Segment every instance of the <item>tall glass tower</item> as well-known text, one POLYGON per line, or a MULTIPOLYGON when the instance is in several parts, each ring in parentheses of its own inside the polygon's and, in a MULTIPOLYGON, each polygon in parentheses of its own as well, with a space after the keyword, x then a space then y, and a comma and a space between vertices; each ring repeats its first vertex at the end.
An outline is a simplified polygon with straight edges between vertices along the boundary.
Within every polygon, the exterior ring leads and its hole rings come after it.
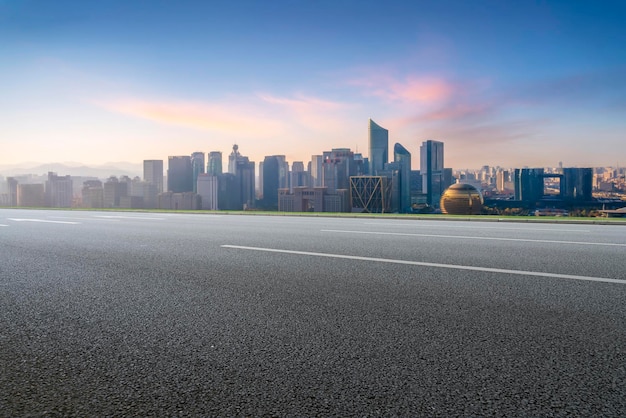
POLYGON ((219 176, 222 172, 222 153, 218 151, 213 151, 209 153, 208 157, 207 170, 207 174, 214 176, 219 176))
POLYGON ((193 175, 193 192, 197 194, 197 179, 200 174, 204 173, 205 161, 205 154, 202 152, 194 152, 191 156, 192 169, 193 175))
POLYGON ((369 175, 377 175, 377 171, 382 171, 388 162, 388 130, 378 125, 371 119, 369 119, 369 160, 370 166, 369 175))
POLYGON ((409 151, 399 143, 394 144, 394 162, 398 163, 399 167, 399 177, 400 185, 399 190, 400 194, 399 201, 399 212, 407 212, 411 205, 411 184, 410 180, 411 172, 411 155, 409 151))
POLYGON ((431 140, 424 141, 420 148, 420 169, 422 177, 422 192, 427 195, 427 204, 433 206, 438 207, 441 196, 444 190, 447 186, 444 181, 444 146, 443 142, 431 140))

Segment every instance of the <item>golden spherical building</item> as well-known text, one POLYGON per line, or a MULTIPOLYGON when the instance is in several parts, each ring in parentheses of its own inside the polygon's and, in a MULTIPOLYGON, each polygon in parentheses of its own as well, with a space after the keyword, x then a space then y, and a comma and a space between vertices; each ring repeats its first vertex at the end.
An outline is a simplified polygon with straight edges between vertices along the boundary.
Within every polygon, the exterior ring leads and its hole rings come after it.
POLYGON ((483 198, 481 194, 473 185, 456 183, 449 187, 443 194, 440 201, 440 206, 442 213, 456 215, 466 215, 481 214, 483 206, 483 198))

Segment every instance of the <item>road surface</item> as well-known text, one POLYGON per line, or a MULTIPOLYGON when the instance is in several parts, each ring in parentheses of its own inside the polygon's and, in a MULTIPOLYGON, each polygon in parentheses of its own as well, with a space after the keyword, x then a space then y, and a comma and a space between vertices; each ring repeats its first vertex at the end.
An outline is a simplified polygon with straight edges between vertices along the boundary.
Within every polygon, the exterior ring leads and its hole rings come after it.
POLYGON ((193 416, 451 416, 486 415, 529 416, 624 416, 626 412, 626 226, 271 216, 18 210, 0 209, 0 416, 121 416, 126 415, 193 416))

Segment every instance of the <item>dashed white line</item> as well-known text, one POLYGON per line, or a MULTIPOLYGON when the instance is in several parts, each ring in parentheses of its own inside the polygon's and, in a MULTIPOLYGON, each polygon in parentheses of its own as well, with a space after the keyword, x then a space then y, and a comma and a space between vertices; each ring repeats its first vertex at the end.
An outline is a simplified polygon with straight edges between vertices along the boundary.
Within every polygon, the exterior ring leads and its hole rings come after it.
POLYGON ((523 242, 545 243, 558 244, 582 245, 601 246, 609 246, 626 247, 626 244, 618 243, 608 243, 590 242, 572 241, 546 240, 514 238, 492 237, 463 236, 451 235, 426 234, 412 233, 377 232, 371 231, 339 230, 324 229, 320 232, 351 234, 389 235, 394 236, 432 237, 436 238, 465 239, 478 240, 487 240, 504 241, 523 242))
POLYGON ((626 284, 626 280, 599 277, 585 276, 543 272, 516 270, 471 266, 422 262, 416 261, 357 256, 324 253, 301 251, 276 249, 268 248, 231 245, 221 245, 222 248, 288 254, 353 260, 386 263, 451 269, 516 275, 544 277, 587 281, 613 283, 620 284, 626 284))
POLYGON ((79 222, 62 221, 58 221, 39 219, 35 219, 13 218, 6 218, 9 220, 17 222, 30 222, 45 223, 66 224, 77 225, 81 223, 79 222))

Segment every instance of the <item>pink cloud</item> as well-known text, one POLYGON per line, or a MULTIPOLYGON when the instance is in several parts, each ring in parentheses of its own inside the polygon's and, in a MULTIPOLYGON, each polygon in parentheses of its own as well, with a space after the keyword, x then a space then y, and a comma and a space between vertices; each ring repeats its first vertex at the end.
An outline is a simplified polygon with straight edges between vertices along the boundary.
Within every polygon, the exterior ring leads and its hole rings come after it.
POLYGON ((166 124, 208 131, 218 131, 235 134, 253 134, 257 136, 269 136, 282 131, 283 127, 280 122, 264 115, 257 109, 242 105, 234 104, 221 104, 205 102, 159 100, 155 101, 135 98, 128 98, 119 100, 96 102, 96 104, 110 111, 166 124))
POLYGON ((365 77, 349 81, 348 84, 365 88, 366 94, 378 97, 390 102, 411 103, 417 103, 426 105, 444 102, 452 97, 457 90, 455 84, 440 77, 412 75, 402 79, 397 78, 389 74, 383 73, 371 74, 365 77))

